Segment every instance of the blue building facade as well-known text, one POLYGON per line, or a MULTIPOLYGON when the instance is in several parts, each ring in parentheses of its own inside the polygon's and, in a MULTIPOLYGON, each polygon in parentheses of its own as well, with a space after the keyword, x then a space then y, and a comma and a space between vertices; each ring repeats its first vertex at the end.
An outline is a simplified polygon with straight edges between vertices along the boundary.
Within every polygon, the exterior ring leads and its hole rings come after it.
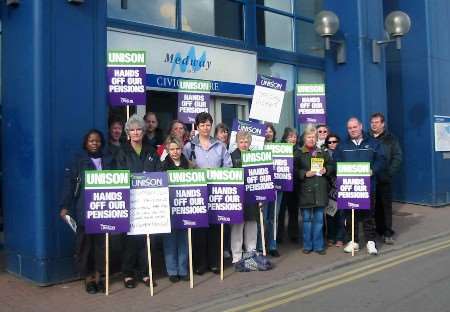
POLYGON ((80 146, 82 135, 92 127, 106 130, 109 110, 106 94, 106 50, 111 49, 143 49, 147 51, 147 107, 135 112, 156 111, 164 124, 173 117, 174 89, 178 78, 207 79, 215 82, 213 113, 216 121, 229 122, 233 117, 246 118, 254 81, 258 72, 288 80, 283 111, 278 131, 288 125, 297 126, 294 116, 294 85, 301 82, 326 83, 329 126, 344 135, 346 120, 351 116, 360 117, 366 126, 371 112, 380 111, 386 113, 389 129, 399 137, 405 153, 403 170, 395 179, 395 200, 434 206, 449 204, 450 154, 434 151, 434 115, 450 116, 449 95, 445 83, 450 60, 449 37, 441 32, 449 22, 446 14, 449 5, 446 0, 388 0, 382 1, 360 0, 351 1, 317 0, 221 0, 199 1, 179 0, 129 1, 113 0, 85 1, 79 4, 56 0, 22 1, 16 6, 1 5, 2 203, 7 270, 42 285, 51 284, 76 277, 72 264, 73 235, 58 217, 63 167, 80 146), (404 37, 402 50, 385 47, 381 63, 373 64, 371 56, 371 39, 384 39, 383 18, 392 10, 402 10, 412 17, 412 30, 404 37), (322 9, 332 10, 339 16, 341 25, 337 36, 347 44, 347 63, 338 65, 334 60, 333 50, 325 53, 321 39, 313 31, 313 17, 322 9), (211 65, 198 71, 172 64, 170 55, 177 53, 184 57, 198 58, 205 54, 211 65))

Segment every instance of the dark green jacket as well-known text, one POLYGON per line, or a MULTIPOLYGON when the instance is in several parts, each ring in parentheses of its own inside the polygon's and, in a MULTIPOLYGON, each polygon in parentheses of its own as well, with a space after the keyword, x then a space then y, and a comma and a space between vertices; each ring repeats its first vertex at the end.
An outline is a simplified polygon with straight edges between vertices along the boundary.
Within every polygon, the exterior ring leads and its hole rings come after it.
POLYGON ((327 177, 335 174, 335 167, 328 154, 328 153, 320 149, 314 151, 315 157, 324 159, 324 167, 326 168, 326 172, 324 176, 305 177, 306 171, 310 171, 311 167, 311 161, 312 155, 305 146, 295 151, 294 158, 294 166, 297 176, 299 182, 297 192, 299 201, 298 202, 298 208, 307 208, 324 207, 328 205, 328 188, 329 186, 327 177))
POLYGON ((379 142, 382 147, 384 156, 386 161, 386 165, 377 175, 377 183, 390 183, 393 176, 400 170, 402 162, 402 150, 399 142, 397 138, 392 134, 386 130, 385 131, 378 136, 379 137, 375 137, 371 131, 369 135, 373 138, 379 142))

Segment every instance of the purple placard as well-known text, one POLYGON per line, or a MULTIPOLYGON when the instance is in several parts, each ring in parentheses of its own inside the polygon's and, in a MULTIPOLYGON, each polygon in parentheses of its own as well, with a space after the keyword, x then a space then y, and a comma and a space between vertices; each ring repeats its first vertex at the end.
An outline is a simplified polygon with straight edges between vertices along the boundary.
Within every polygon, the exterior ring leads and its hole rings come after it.
POLYGON ((336 187, 338 192, 337 199, 337 209, 370 209, 370 176, 337 176, 336 183, 336 187))
POLYGON ((234 185, 230 184, 208 184, 208 192, 209 194, 208 203, 209 223, 216 224, 239 224, 244 222, 243 215, 243 205, 245 194, 244 184, 238 184, 234 185))
POLYGON ((206 185, 204 186, 194 186, 190 187, 182 186, 170 186, 169 191, 171 206, 172 224, 172 228, 177 229, 197 228, 202 227, 208 227, 208 213, 207 209, 208 197, 208 190, 206 185))
POLYGON ((264 201, 275 201, 275 191, 273 179, 273 165, 255 165, 257 166, 244 167, 245 191, 245 203, 256 203, 264 201))
POLYGON ((266 76, 262 75, 258 75, 257 77, 256 84, 257 86, 261 86, 272 89, 276 90, 285 91, 286 89, 286 83, 287 81, 283 79, 266 76))
POLYGON ((275 189, 281 191, 285 191, 289 192, 293 191, 293 157, 282 157, 273 155, 273 159, 274 175, 274 179, 275 189))
POLYGON ((178 92, 178 106, 177 110, 178 114, 177 117, 181 122, 191 124, 195 122, 195 119, 198 113, 203 112, 208 112, 210 103, 210 94, 208 93, 178 92))
POLYGON ((326 99, 325 95, 297 95, 296 99, 296 103, 298 118, 299 123, 303 124, 308 123, 322 124, 326 124, 326 99))
POLYGON ((146 105, 145 79, 146 75, 146 67, 130 67, 112 66, 107 68, 108 91, 109 97, 109 102, 111 106, 143 105, 146 105))
POLYGON ((124 233, 128 232, 130 227, 129 220, 130 189, 84 189, 85 201, 85 230, 87 234, 106 233, 124 233))

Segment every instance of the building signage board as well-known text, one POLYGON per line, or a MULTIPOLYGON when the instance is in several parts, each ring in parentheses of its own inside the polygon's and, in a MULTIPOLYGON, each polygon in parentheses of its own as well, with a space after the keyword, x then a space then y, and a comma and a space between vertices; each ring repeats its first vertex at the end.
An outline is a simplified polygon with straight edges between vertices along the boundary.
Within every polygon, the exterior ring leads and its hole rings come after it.
POLYGON ((175 91, 179 89, 179 79, 190 79, 211 81, 211 94, 227 94, 240 95, 248 97, 252 95, 257 71, 257 55, 253 52, 239 51, 223 47, 219 48, 200 44, 155 37, 147 35, 122 32, 114 30, 108 30, 108 49, 133 49, 146 51, 149 56, 146 60, 147 69, 146 86, 152 89, 170 89, 175 91))

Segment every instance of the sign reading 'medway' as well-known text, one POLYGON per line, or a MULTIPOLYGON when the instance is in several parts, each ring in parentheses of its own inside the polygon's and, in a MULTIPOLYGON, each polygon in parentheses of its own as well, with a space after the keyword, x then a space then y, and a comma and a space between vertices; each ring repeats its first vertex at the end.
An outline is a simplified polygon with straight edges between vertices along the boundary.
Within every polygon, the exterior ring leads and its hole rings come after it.
POLYGON ((121 233, 128 232, 129 228, 129 212, 130 190, 130 170, 89 170, 85 172, 85 186, 84 190, 85 200, 85 225, 86 233, 121 233))
POLYGON ((255 53, 242 51, 231 50, 224 48, 217 48, 196 43, 189 43, 135 34, 123 33, 110 30, 108 34, 108 49, 113 50, 133 49, 145 51, 151 56, 146 59, 146 66, 152 72, 147 74, 146 86, 155 89, 179 89, 179 79, 189 79, 211 81, 211 92, 239 95, 250 97, 253 93, 255 78, 257 74, 257 58, 255 53))

